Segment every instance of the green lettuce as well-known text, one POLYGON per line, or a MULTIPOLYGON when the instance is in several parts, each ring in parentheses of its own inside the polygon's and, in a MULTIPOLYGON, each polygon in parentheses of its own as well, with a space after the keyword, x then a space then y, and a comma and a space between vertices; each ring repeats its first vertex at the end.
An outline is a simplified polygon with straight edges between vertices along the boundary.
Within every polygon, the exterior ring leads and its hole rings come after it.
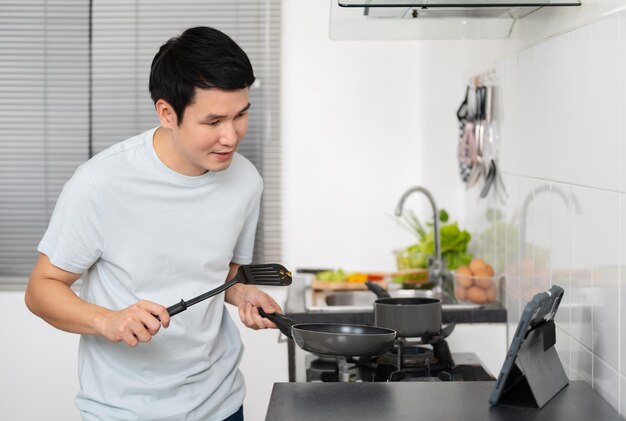
MULTIPOLYGON (((457 222, 445 224, 440 226, 440 243, 442 257, 446 263, 447 268, 451 270, 458 268, 460 266, 469 264, 473 256, 467 253, 467 247, 471 239, 471 235, 468 231, 459 229, 457 222)), ((412 260, 412 264, 425 269, 428 265, 428 260, 429 256, 434 256, 435 252, 434 230, 432 228, 421 236, 418 243, 407 247, 408 252, 415 256, 412 260)))

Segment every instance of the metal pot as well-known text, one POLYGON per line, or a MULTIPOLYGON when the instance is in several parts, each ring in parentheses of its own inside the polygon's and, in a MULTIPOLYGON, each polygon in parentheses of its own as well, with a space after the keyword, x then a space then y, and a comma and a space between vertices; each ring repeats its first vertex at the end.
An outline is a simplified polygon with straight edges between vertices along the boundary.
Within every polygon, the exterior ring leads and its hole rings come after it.
POLYGON ((440 333, 442 330, 442 321, 441 300, 434 298, 391 298, 387 292, 377 284, 367 283, 368 288, 375 293, 379 297, 374 303, 375 326, 396 330, 397 337, 421 337, 440 333))

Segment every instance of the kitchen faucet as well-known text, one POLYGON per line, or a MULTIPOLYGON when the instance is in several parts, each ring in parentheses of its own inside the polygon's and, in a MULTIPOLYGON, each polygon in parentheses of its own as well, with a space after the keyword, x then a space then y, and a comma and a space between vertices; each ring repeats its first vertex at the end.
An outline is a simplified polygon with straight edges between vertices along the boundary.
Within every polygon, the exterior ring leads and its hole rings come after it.
POLYGON ((441 294, 443 290, 443 282, 445 275, 442 258, 440 244, 439 216, 437 207, 433 195, 426 189, 420 186, 409 188, 401 197, 395 210, 395 215, 399 217, 402 213, 404 204, 409 195, 415 192, 419 192, 424 194, 430 202, 433 211, 434 219, 434 232, 435 254, 429 261, 428 274, 429 272, 429 281, 435 285, 435 292, 441 294))
POLYGON ((544 184, 536 188, 529 193, 526 196, 521 207, 520 217, 521 221, 520 228, 520 258, 523 259, 526 254, 526 238, 528 211, 531 201, 539 194, 547 192, 554 194, 562 199, 565 204, 571 203, 577 216, 578 215, 582 214, 582 208, 575 194, 572 192, 569 199, 572 201, 568 202, 568 198, 565 192, 557 186, 553 185, 552 186, 544 184))

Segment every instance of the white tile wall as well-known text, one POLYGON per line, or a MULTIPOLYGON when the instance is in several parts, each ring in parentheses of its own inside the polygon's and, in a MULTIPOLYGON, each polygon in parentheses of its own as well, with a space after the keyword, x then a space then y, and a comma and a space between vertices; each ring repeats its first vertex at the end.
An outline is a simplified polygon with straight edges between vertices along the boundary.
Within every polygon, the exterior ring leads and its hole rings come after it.
POLYGON ((591 174, 591 186, 611 190, 617 190, 619 186, 618 151, 618 67, 619 63, 617 51, 619 32, 619 20, 616 14, 592 24, 591 29, 592 34, 591 77, 589 81, 579 81, 589 85, 591 94, 590 103, 591 107, 588 124, 585 125, 590 136, 586 141, 591 144, 592 151, 590 164, 591 174))
POLYGON ((571 106, 567 108, 571 113, 571 118, 566 124, 573 125, 575 129, 571 132, 570 151, 570 163, 571 177, 568 181, 580 185, 591 185, 591 167, 589 160, 591 153, 591 144, 589 140, 593 135, 593 130, 589 125, 584 123, 588 121, 591 110, 591 86, 592 76, 591 61, 592 57, 591 26, 586 26, 570 33, 568 55, 570 59, 568 72, 563 75, 568 81, 567 88, 572 93, 571 106))
POLYGON ((618 211, 619 203, 618 193, 604 190, 592 190, 592 238, 590 251, 592 256, 592 311, 593 353, 615 369, 619 369, 618 363, 619 355, 619 320, 618 261, 619 215, 618 211))
MULTIPOLYGON (((507 277, 504 300, 509 316, 509 329, 515 329, 524 305, 537 292, 557 283, 566 291, 557 319, 557 350, 570 379, 587 381, 626 419, 626 244, 626 12, 618 12, 565 34, 559 35, 503 59, 496 66, 499 81, 497 118, 501 136, 499 163, 508 193, 506 201, 499 200, 493 195, 478 205, 472 201, 471 206, 478 209, 495 208, 504 216, 498 226, 493 255, 502 262, 502 271, 507 277)), ((481 212, 468 212, 467 224, 479 232, 489 228, 478 222, 481 212)))
MULTIPOLYGON (((561 308, 556 317, 558 327, 563 330, 563 334, 567 335, 571 335, 571 284, 570 280, 571 254, 570 245, 571 241, 570 192, 569 185, 554 183, 551 187, 551 193, 549 197, 551 201, 551 223, 549 235, 551 240, 549 253, 550 257, 550 272, 551 282, 560 286, 566 291, 561 303, 561 308)), ((569 337, 567 337, 568 344, 567 349, 569 352, 569 337)))
POLYGON ((626 376, 622 375, 620 375, 620 414, 626 414, 626 376))
POLYGON ((619 373, 598 357, 594 355, 593 358, 593 386, 614 408, 619 409, 619 373))
POLYGON ((592 349, 592 315, 591 294, 592 290, 591 267, 591 228, 592 224, 591 213, 591 189, 573 185, 571 191, 573 204, 578 203, 580 207, 573 206, 570 213, 571 219, 571 296, 571 333, 574 338, 589 349, 592 349))

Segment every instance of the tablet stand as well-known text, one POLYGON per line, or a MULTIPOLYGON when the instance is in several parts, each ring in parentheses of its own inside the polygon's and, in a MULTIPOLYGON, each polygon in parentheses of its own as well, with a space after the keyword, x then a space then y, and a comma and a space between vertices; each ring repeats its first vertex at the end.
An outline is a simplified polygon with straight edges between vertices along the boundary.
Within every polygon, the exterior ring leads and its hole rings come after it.
POLYGON ((569 382, 555 348, 556 336, 554 321, 548 321, 530 331, 519 350, 509 378, 513 386, 503 394, 500 403, 507 405, 541 408, 561 390, 566 386, 569 382))

